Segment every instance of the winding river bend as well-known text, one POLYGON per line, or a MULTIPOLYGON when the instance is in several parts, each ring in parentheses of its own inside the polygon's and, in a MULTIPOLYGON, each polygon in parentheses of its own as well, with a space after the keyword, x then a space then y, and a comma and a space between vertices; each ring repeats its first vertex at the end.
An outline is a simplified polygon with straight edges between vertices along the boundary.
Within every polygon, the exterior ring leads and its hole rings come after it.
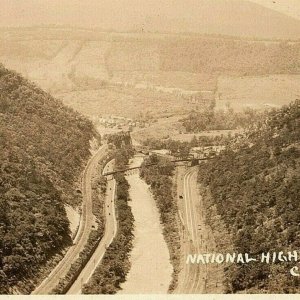
MULTIPOLYGON (((121 294, 134 294, 141 293, 145 294, 158 293, 167 293, 172 277, 172 266, 170 262, 170 258, 168 248, 163 236, 159 213, 152 195, 149 190, 149 186, 136 174, 126 176, 126 178, 131 187, 129 191, 131 200, 130 205, 135 219, 135 223, 133 249, 130 256, 131 268, 127 276, 126 282, 121 285, 121 294)), ((143 158, 137 156, 132 159, 130 167, 139 166, 142 162, 143 158)))

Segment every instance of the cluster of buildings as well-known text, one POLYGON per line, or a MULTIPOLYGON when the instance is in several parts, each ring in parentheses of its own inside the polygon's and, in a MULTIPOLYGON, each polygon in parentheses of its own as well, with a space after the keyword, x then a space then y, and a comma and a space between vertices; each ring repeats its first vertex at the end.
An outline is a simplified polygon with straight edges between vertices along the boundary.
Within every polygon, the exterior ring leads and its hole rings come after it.
MULTIPOLYGON (((194 147, 192 148, 191 149, 188 156, 189 159, 202 159, 212 157, 218 155, 221 151, 225 150, 225 146, 221 145, 217 146, 194 147)), ((155 150, 151 150, 146 147, 140 146, 141 147, 136 147, 137 151, 138 151, 146 155, 153 154, 155 154, 159 156, 168 157, 174 158, 174 156, 172 155, 170 150, 166 149, 155 150)))
POLYGON ((225 150, 225 146, 221 145, 217 146, 193 147, 190 152, 190 155, 197 159, 200 159, 209 157, 217 155, 222 151, 225 150))
POLYGON ((100 125, 106 128, 122 129, 123 131, 124 129, 128 130, 132 129, 134 127, 143 127, 144 124, 142 122, 136 121, 132 119, 127 117, 111 115, 107 115, 107 116, 92 117, 92 120, 95 124, 100 125))
POLYGON ((138 83, 130 82, 126 82, 116 81, 115 84, 119 86, 121 85, 127 87, 138 89, 149 90, 158 92, 171 94, 177 97, 183 98, 190 104, 210 105, 211 103, 216 101, 217 96, 216 91, 212 90, 188 90, 180 88, 174 87, 167 87, 158 85, 154 85, 148 82, 142 82, 138 83))

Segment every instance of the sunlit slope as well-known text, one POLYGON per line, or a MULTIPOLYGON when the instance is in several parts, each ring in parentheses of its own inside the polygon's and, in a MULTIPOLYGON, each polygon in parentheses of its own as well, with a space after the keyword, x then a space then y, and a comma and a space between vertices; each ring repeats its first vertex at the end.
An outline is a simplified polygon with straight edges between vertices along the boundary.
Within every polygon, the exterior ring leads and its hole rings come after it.
POLYGON ((186 34, 179 35, 173 34, 106 33, 101 31, 64 28, 47 28, 9 29, 0 31, 0 61, 9 67, 16 70, 48 91, 59 96, 67 104, 86 114, 124 114, 130 117, 143 110, 157 111, 157 106, 161 110, 181 110, 190 107, 185 96, 194 91, 209 91, 215 95, 218 104, 223 106, 228 102, 239 109, 246 106, 263 107, 268 104, 275 105, 288 103, 297 97, 300 71, 300 41, 285 41, 242 39, 222 36, 210 36, 186 34), (281 75, 284 80, 264 80, 262 76, 271 75, 281 75), (282 93, 287 87, 291 87, 288 97, 282 97, 282 93), (245 91, 245 85, 251 83, 245 91), (129 105, 124 104, 130 98, 129 105), (273 89, 279 91, 274 94, 273 89))
MULTIPOLYGON (((199 74, 253 75, 276 74, 294 74, 300 71, 299 57, 300 49, 299 43, 293 42, 287 42, 243 40, 232 38, 201 36, 188 36, 140 34, 118 34, 100 33, 94 37, 89 30, 85 35, 79 35, 79 30, 63 30, 57 29, 54 35, 49 27, 48 32, 41 32, 37 29, 17 30, 18 35, 12 30, 3 31, 0 37, 0 61, 31 79, 39 83, 45 88, 55 91, 71 90, 77 87, 99 87, 102 81, 125 82, 149 82, 153 84, 158 73, 177 72, 180 77, 180 72, 199 74), (140 76, 143 72, 146 76, 140 76)), ((175 79, 170 76, 171 83, 166 84, 170 86, 175 79)))

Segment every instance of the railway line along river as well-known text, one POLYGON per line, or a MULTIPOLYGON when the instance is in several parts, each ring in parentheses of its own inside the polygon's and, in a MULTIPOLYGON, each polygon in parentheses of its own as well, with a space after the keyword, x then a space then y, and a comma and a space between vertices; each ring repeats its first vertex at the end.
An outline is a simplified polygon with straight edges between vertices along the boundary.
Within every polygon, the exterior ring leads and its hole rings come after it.
MULTIPOLYGON (((125 176, 130 186, 129 190, 131 201, 129 202, 135 219, 135 224, 133 246, 130 256, 131 268, 127 276, 126 281, 121 286, 120 294, 130 294, 145 293, 149 294, 158 293, 167 293, 169 285, 172 279, 172 274, 173 270, 170 262, 170 258, 168 248, 163 236, 163 229, 160 223, 160 217, 158 209, 148 186, 139 176, 138 171, 133 174, 125 176)), ((130 167, 135 167, 141 165, 143 158, 136 156, 131 160, 130 167)))

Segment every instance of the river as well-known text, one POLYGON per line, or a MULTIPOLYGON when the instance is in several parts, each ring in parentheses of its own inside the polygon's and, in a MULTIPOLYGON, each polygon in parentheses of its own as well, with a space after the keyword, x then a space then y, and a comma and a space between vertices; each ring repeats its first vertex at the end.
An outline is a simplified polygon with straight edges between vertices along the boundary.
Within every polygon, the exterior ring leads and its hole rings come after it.
MULTIPOLYGON (((129 192, 131 200, 128 204, 131 206, 135 221, 133 248, 130 256, 131 268, 127 276, 126 282, 122 284, 120 294, 135 294, 139 293, 144 294, 158 293, 160 294, 167 293, 169 285, 172 279, 173 268, 170 262, 170 258, 168 248, 163 236, 162 226, 160 220, 159 212, 148 186, 137 174, 125 176, 130 186, 129 192)), ((130 167, 139 166, 144 158, 135 156, 131 161, 130 167)))

